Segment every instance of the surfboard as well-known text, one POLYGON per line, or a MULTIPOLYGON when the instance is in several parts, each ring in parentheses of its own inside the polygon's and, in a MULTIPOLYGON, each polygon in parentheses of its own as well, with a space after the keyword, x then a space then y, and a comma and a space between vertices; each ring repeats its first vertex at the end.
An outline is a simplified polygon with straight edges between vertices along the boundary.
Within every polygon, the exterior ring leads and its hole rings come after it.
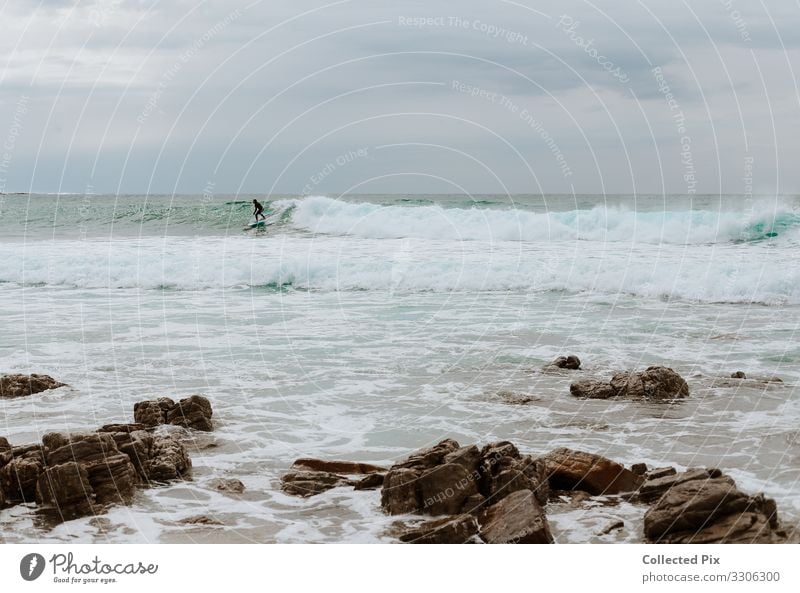
POLYGON ((272 223, 269 223, 265 220, 258 220, 260 221, 253 222, 243 228, 246 230, 257 228, 262 228, 270 225, 272 223))

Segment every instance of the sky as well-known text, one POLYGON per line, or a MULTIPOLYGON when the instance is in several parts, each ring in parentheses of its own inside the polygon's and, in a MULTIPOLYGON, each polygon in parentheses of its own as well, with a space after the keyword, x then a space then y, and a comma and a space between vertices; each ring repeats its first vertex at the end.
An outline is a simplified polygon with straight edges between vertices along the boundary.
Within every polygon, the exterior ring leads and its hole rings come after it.
POLYGON ((599 0, 321 1, 6 0, 0 7, 4 31, 0 43, 0 192, 279 194, 340 195, 350 193, 469 193, 800 194, 800 89, 796 70, 800 62, 800 2, 796 0, 599 0))

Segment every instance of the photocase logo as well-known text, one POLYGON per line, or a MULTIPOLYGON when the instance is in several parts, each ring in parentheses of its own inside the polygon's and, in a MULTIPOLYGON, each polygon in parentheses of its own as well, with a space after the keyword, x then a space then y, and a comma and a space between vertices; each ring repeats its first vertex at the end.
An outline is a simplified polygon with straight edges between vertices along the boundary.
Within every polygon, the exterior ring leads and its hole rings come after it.
POLYGON ((37 553, 32 553, 24 556, 20 563, 20 573, 22 578, 27 581, 34 581, 42 575, 46 565, 44 557, 37 553))

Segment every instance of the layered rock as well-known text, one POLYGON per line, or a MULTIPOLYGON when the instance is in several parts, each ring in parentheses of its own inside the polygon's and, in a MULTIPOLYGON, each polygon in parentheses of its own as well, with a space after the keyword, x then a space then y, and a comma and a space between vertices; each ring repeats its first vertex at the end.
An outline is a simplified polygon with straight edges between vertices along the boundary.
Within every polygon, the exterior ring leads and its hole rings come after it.
POLYGON ((662 495, 646 513, 644 519, 644 533, 649 541, 659 543, 775 543, 783 540, 778 528, 777 508, 774 501, 761 495, 749 496, 738 490, 733 480, 726 475, 709 474, 704 478, 696 477, 692 479, 679 480, 662 495))
POLYGON ((47 375, 33 374, 29 375, 17 374, 11 374, 0 377, 0 398, 11 398, 22 397, 65 386, 65 384, 59 382, 47 375))
POLYGON ((594 379, 583 380, 575 382, 570 385, 570 392, 575 397, 595 399, 623 398, 637 400, 668 400, 688 397, 689 391, 687 382, 677 373, 669 368, 658 366, 650 366, 645 371, 637 372, 616 372, 608 382, 594 379))
POLYGON ((13 447, 0 454, 0 488, 5 492, 5 499, 12 504, 30 502, 34 502, 36 495, 36 483, 45 466, 44 449, 38 443, 25 446, 13 447))
POLYGON ((353 483, 343 476, 329 472, 307 470, 309 471, 291 471, 281 477, 281 489, 288 494, 304 497, 312 496, 326 491, 338 486, 351 485, 353 483))
POLYGON ((554 543, 544 511, 533 492, 529 490, 518 490, 505 497, 499 502, 487 508, 480 516, 480 537, 484 542, 492 544, 508 544, 512 543, 529 544, 549 544, 554 543))
POLYGON ((292 465, 292 469, 299 470, 324 471, 343 474, 367 474, 379 472, 387 472, 386 468, 363 462, 359 462, 328 460, 323 460, 311 458, 298 458, 292 465))
POLYGON ((551 488, 558 490, 583 490, 593 495, 616 494, 636 491, 644 480, 641 476, 634 473, 620 464, 599 455, 563 448, 559 448, 546 455, 543 459, 546 467, 546 471, 551 488))
POLYGON ((134 405, 134 421, 148 427, 153 427, 163 424, 170 424, 203 431, 211 431, 213 427, 212 420, 213 411, 209 400, 202 395, 193 395, 176 402, 166 396, 155 400, 145 400, 134 405))
POLYGON ((395 536, 405 543, 426 544, 461 544, 470 542, 478 532, 479 526, 475 517, 468 514, 455 517, 449 517, 427 521, 411 526, 401 526, 396 529, 395 536))

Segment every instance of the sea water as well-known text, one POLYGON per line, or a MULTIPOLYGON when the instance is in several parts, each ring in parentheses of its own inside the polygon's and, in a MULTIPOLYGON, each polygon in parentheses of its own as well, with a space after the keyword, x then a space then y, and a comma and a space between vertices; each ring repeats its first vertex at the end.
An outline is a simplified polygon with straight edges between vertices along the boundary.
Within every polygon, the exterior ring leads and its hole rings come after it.
MULTIPOLYGON (((19 445, 39 440, 44 432, 91 430, 106 423, 131 421, 134 401, 204 393, 214 405, 215 431, 189 440, 193 479, 139 491, 131 506, 115 506, 103 517, 78 519, 54 526, 24 504, 0 511, 0 541, 157 542, 392 542, 387 532, 396 519, 382 514, 377 492, 339 488, 304 500, 281 493, 278 479, 296 457, 359 460, 386 465, 449 436, 466 445, 508 439, 535 456, 562 445, 601 454, 623 463, 722 468, 746 491, 775 497, 784 523, 800 522, 800 403, 796 394, 800 375, 800 199, 789 197, 694 196, 432 196, 410 195, 312 196, 136 196, 0 195, 0 372, 47 373, 70 387, 0 403, 0 435, 19 445), (577 400, 568 394, 570 381, 659 364, 672 367, 688 380, 692 396, 676 403, 577 400), (272 225, 262 230, 247 230, 253 197, 263 202, 272 225), (542 372, 547 362, 574 353, 584 362, 581 371, 542 372), (225 495, 208 485, 216 477, 240 479, 248 488, 243 495, 225 495), (181 520, 201 514, 217 517, 223 526, 185 525, 181 520), (748 380, 728 378, 741 369, 748 380)), ((641 541, 643 506, 602 497, 578 507, 551 503, 548 513, 557 542, 641 541), (602 526, 623 518, 625 528, 600 536, 602 526)))

